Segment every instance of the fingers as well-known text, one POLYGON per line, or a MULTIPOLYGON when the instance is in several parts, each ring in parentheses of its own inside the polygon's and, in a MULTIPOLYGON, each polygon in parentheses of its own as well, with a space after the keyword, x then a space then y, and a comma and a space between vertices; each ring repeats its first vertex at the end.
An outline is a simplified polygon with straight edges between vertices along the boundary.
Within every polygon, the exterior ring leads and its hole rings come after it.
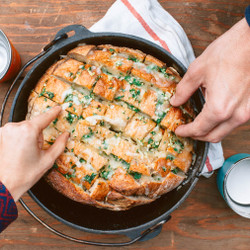
POLYGON ((65 132, 59 136, 56 140, 54 144, 47 150, 45 150, 45 159, 47 163, 49 169, 55 161, 64 150, 68 139, 69 137, 69 133, 67 132, 65 132))
POLYGON ((195 62, 198 60, 196 59, 190 66, 187 72, 184 76, 182 80, 178 83, 175 94, 170 100, 171 105, 175 106, 179 106, 187 102, 187 101, 192 95, 199 87, 201 84, 202 71, 200 65, 199 67, 199 62, 195 62))
POLYGON ((44 129, 58 116, 62 109, 60 106, 55 106, 57 107, 54 107, 45 113, 43 113, 32 119, 31 122, 39 128, 39 130, 43 130, 44 129))
POLYGON ((237 124, 235 124, 233 118, 230 119, 220 124, 208 133, 207 135, 203 136, 193 137, 193 139, 197 140, 213 142, 214 143, 221 141, 221 140, 235 128, 237 127, 237 124))
POLYGON ((204 136, 208 133, 219 124, 220 120, 209 110, 209 107, 206 102, 201 112, 195 119, 194 121, 185 125, 179 126, 175 131, 175 132, 178 136, 185 137, 199 137, 204 136))

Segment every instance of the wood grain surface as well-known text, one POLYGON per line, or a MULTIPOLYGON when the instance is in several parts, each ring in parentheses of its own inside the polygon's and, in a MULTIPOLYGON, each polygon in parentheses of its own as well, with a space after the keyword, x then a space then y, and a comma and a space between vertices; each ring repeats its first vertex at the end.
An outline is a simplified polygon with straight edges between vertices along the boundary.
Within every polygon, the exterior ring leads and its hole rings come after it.
MULTIPOLYGON (((123 249, 143 249, 152 250, 175 249, 250 249, 250 220, 242 218, 229 209, 217 190, 215 173, 210 179, 201 178, 189 197, 180 207, 172 213, 172 219, 164 226, 160 235, 150 241, 137 243, 123 249)), ((4 30, 19 52, 24 63, 41 51, 42 47, 48 43, 59 29, 70 24, 82 24, 89 27, 102 18, 114 1, 110 0, 39 0, 0 0, 0 28, 4 30)), ((182 26, 186 32, 193 46, 196 56, 200 55, 209 44, 243 17, 245 7, 249 4, 249 0, 177 0, 173 1, 159 0, 162 5, 182 26)), ((97 247, 85 246, 62 239, 51 233, 31 217, 18 202, 19 218, 0 235, 0 249, 71 249, 75 248, 90 249, 97 249, 97 247)), ((112 235, 94 235, 73 229, 57 221, 44 212, 26 193, 24 199, 30 207, 34 210, 48 223, 63 232, 82 239, 101 241, 112 241, 117 242, 127 240, 127 237, 112 235)), ((250 152, 250 121, 236 129, 222 141, 225 158, 237 153, 250 152)), ((0 85, 0 103, 2 103, 5 94, 11 82, 7 82, 0 85)), ((5 120, 6 121, 15 92, 15 88, 7 104, 5 120)))

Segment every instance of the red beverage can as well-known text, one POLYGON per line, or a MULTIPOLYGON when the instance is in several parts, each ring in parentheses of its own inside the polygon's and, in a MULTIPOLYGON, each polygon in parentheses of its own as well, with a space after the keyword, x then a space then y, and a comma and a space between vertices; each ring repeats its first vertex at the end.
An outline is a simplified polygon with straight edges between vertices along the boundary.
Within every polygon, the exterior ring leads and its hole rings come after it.
POLYGON ((21 67, 21 61, 20 56, 17 51, 12 44, 3 31, 0 28, 0 83, 9 80, 17 75, 21 67))

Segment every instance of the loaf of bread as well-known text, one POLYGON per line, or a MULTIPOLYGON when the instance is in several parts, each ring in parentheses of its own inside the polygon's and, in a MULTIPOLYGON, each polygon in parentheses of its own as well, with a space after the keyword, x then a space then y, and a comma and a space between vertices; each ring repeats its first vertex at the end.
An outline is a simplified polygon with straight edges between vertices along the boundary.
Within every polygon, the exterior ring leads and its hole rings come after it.
POLYGON ((172 107, 169 102, 181 78, 176 70, 157 59, 138 50, 107 45, 81 45, 69 51, 67 55, 50 67, 43 75, 30 95, 26 119, 31 119, 57 105, 62 106, 62 113, 43 131, 44 141, 44 149, 49 148, 60 134, 65 131, 70 132, 70 137, 64 151, 56 161, 53 167, 47 174, 45 178, 56 190, 69 198, 82 203, 113 210, 125 210, 138 205, 149 203, 180 185, 191 165, 194 153, 192 139, 176 137, 175 130, 179 125, 192 121, 195 115, 194 110, 189 102, 180 107, 172 107))

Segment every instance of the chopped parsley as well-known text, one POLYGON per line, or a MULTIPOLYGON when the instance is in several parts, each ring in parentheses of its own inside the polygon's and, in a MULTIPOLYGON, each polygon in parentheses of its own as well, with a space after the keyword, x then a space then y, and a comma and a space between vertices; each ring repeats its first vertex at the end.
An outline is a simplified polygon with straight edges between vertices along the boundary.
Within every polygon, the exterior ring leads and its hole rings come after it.
MULTIPOLYGON (((163 74, 165 78, 169 79, 171 75, 168 73, 167 73, 165 68, 158 67, 159 71, 163 74)), ((175 77, 171 79, 172 81, 175 77)))
POLYGON ((100 121, 100 126, 104 126, 104 121, 100 121))
POLYGON ((101 75, 98 75, 95 79, 95 84, 101 77, 101 75))
POLYGON ((129 91, 134 99, 137 99, 140 94, 140 90, 132 89, 129 90, 129 91))
POLYGON ((159 71, 160 67, 159 67, 156 65, 148 65, 146 68, 148 72, 151 72, 152 70, 159 71))
POLYGON ((124 95, 120 96, 115 97, 115 100, 120 100, 125 97, 124 96, 124 95))
POLYGON ((64 101, 64 104, 66 102, 70 102, 71 101, 72 103, 73 99, 73 94, 69 94, 69 96, 68 94, 64 101))
POLYGON ((129 82, 131 78, 131 76, 129 75, 127 75, 123 78, 128 82, 129 82))
POLYGON ((138 59, 133 56, 129 55, 127 59, 132 61, 137 62, 140 60, 138 59))
POLYGON ((79 162, 82 163, 86 162, 82 157, 81 159, 80 157, 79 162))
POLYGON ((169 155, 165 158, 168 159, 172 161, 176 158, 175 157, 171 155, 169 155))
POLYGON ((166 171, 167 170, 165 166, 162 167, 162 168, 165 173, 166 171))
POLYGON ((120 159, 120 162, 125 165, 125 168, 128 169, 129 169, 130 165, 129 163, 122 159, 120 159))
POLYGON ((156 121, 156 123, 159 124, 164 117, 165 117, 166 113, 167 112, 163 112, 157 116, 159 117, 156 121))
POLYGON ((95 177, 97 175, 93 173, 90 175, 86 175, 84 178, 84 180, 88 182, 90 185, 91 183, 95 177))
POLYGON ((156 135, 156 132, 154 131, 149 132, 153 135, 156 135))
POLYGON ((58 120, 58 118, 56 118, 53 122, 53 123, 55 126, 58 120))
POLYGON ((105 73, 111 75, 111 74, 106 68, 102 68, 103 73, 105 73))
POLYGON ((114 51, 115 53, 115 50, 111 48, 109 48, 109 51, 113 53, 114 51))
POLYGON ((53 165, 53 168, 58 169, 58 166, 55 162, 53 165))
POLYGON ((170 171, 173 172, 171 173, 177 174, 181 171, 177 168, 174 169, 170 171))
POLYGON ((66 177, 68 179, 69 179, 73 176, 69 173, 65 174, 63 174, 65 178, 66 177))
POLYGON ((87 139, 91 137, 91 135, 92 137, 94 133, 93 132, 91 128, 89 126, 88 128, 90 132, 87 134, 82 136, 82 139, 87 139))
POLYGON ((148 144, 150 144, 151 148, 153 148, 154 149, 159 147, 159 142, 158 141, 154 141, 151 137, 150 139, 149 137, 148 144))
POLYGON ((130 171, 129 174, 133 176, 133 178, 137 180, 140 179, 142 174, 138 172, 130 171))
POLYGON ((66 120, 70 123, 68 124, 72 124, 74 120, 75 116, 75 115, 70 113, 69 111, 68 113, 68 117, 67 115, 66 120))
POLYGON ((107 168, 106 170, 105 167, 103 167, 100 173, 100 177, 106 180, 108 180, 108 177, 110 173, 110 164, 107 168))
POLYGON ((133 80, 130 84, 134 85, 139 86, 143 85, 143 83, 137 79, 135 78, 133 78, 133 80))
POLYGON ((123 63, 121 61, 117 61, 116 64, 116 66, 122 66, 123 63))
POLYGON ((154 142, 152 138, 151 137, 148 141, 149 144, 152 144, 154 142))
POLYGON ((128 108, 132 110, 132 111, 139 112, 140 110, 132 105, 131 104, 127 104, 128 108))
POLYGON ((108 145, 105 139, 102 144, 103 144, 103 149, 106 150, 108 149, 108 145))
POLYGON ((44 87, 39 95, 39 97, 40 97, 44 95, 46 91, 45 87, 44 87))
POLYGON ((47 94, 50 99, 52 99, 54 97, 54 93, 52 92, 46 91, 47 94))

